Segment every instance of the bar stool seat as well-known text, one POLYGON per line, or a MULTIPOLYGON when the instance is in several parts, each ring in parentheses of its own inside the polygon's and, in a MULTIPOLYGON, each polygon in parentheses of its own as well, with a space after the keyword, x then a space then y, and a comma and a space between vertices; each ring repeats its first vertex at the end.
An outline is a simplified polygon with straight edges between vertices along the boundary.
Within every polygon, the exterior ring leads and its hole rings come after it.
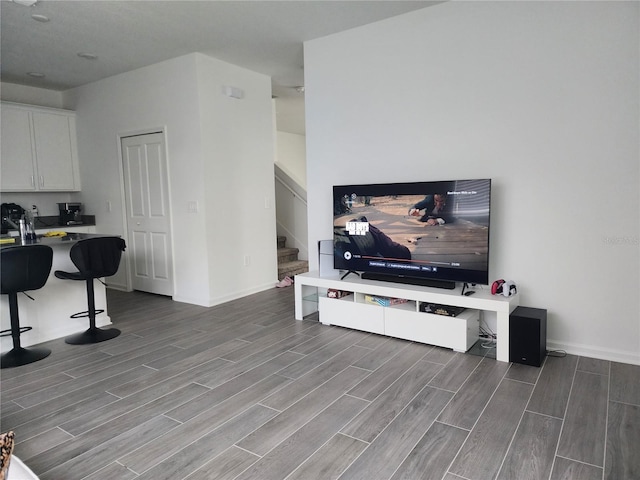
POLYGON ((117 236, 92 238, 78 241, 70 250, 70 258, 78 270, 77 272, 67 272, 58 270, 54 273, 57 278, 69 280, 86 281, 88 310, 74 314, 70 318, 88 317, 90 321, 90 326, 88 330, 65 338, 66 343, 76 345, 98 343, 117 337, 121 332, 117 328, 101 329, 96 326, 96 315, 104 312, 104 309, 95 309, 94 280, 114 275, 118 270, 122 253, 126 247, 125 241, 117 236))
POLYGON ((0 293, 8 295, 10 313, 11 329, 0 332, 0 336, 11 335, 13 340, 13 349, 1 355, 0 367, 4 369, 29 364, 43 359, 50 355, 51 349, 34 347, 27 348, 21 347, 20 334, 33 329, 29 326, 20 326, 17 293, 22 292, 37 290, 43 287, 46 283, 50 273, 52 265, 53 250, 49 246, 35 244, 27 246, 9 246, 0 248, 0 266, 1 270, 0 281, 0 293))

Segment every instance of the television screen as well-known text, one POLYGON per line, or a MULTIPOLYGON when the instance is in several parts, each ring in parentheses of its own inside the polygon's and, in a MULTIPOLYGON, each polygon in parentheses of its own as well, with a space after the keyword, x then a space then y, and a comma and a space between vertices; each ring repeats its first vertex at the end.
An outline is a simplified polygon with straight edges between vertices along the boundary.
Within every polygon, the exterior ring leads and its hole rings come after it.
POLYGON ((353 185, 333 186, 334 214, 334 268, 354 272, 363 272, 363 277, 447 288, 455 288, 455 282, 488 284, 490 199, 491 179, 353 185))

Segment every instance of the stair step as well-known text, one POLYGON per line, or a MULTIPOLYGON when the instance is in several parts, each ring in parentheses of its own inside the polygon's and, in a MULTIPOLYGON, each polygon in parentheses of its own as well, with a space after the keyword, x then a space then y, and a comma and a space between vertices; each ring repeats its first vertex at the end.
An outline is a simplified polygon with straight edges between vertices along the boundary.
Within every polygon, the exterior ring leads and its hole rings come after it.
POLYGON ((294 247, 286 247, 286 236, 277 236, 277 240, 278 276, 278 280, 281 280, 287 276, 293 278, 295 275, 308 272, 308 261, 304 260, 298 260, 299 249, 294 247))
POLYGON ((288 276, 292 278, 297 274, 308 272, 308 261, 302 260, 297 260, 283 263, 278 266, 278 280, 282 280, 284 277, 288 276))
POLYGON ((298 260, 298 256, 299 250, 298 248, 284 247, 286 248, 278 248, 277 251, 278 264, 280 264, 298 260))

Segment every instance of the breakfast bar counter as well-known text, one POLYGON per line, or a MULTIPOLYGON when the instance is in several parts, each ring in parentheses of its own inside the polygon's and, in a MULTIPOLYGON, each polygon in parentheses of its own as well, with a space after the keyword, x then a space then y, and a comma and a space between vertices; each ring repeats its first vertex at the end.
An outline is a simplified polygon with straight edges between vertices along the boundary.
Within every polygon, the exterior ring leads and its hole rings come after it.
MULTIPOLYGON (((26 292, 33 300, 24 295, 18 293, 19 313, 21 326, 31 326, 32 330, 22 333, 20 339, 21 345, 25 347, 85 331, 89 325, 88 318, 69 318, 73 314, 87 310, 86 282, 57 279, 54 274, 57 269, 74 273, 77 269, 70 259, 70 250, 73 245, 83 239, 107 236, 109 235, 82 233, 70 233, 64 236, 52 237, 39 236, 37 240, 21 244, 20 238, 15 238, 15 243, 3 244, 2 248, 16 245, 26 249, 32 244, 42 244, 51 246, 53 250, 52 268, 47 282, 42 289, 26 292)), ((98 280, 94 281, 96 307, 106 311, 96 316, 96 323, 98 327, 112 324, 106 306, 106 287, 98 280)), ((0 330, 10 329, 10 319, 7 295, 0 295, 0 330)), ((0 350, 4 353, 13 347, 11 336, 1 337, 0 350)))

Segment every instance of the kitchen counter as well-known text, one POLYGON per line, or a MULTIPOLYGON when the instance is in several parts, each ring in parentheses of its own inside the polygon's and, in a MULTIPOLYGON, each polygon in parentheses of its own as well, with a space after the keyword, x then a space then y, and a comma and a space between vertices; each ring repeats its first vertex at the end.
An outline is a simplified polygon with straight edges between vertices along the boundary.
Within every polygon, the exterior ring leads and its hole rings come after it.
MULTIPOLYGON (((48 231, 56 230, 74 232, 79 231, 92 233, 95 229, 95 216, 91 215, 83 215, 81 218, 81 223, 69 225, 60 225, 59 216, 39 216, 34 219, 34 227, 37 233, 44 233, 48 231)), ((6 230, 6 235, 14 237, 19 236, 19 230, 10 228, 6 230)), ((3 228, 3 236, 5 231, 3 228)))
MULTIPOLYGON (((53 260, 51 272, 45 285, 42 289, 26 292, 34 298, 34 302, 24 295, 18 295, 20 326, 31 326, 33 329, 21 335, 21 345, 26 347, 87 330, 89 326, 89 319, 85 317, 76 319, 69 318, 73 314, 87 310, 86 282, 57 279, 54 274, 55 270, 77 271, 70 258, 71 246, 83 239, 109 235, 84 233, 71 233, 63 237, 40 237, 35 241, 27 242, 24 246, 36 243, 50 245, 53 250, 53 260)), ((96 308, 106 310, 96 316, 96 325, 100 327, 111 324, 111 320, 108 315, 106 299, 106 287, 99 281, 94 279, 95 299, 96 308)), ((0 330, 10 329, 10 318, 7 295, 0 295, 0 330)), ((0 338, 0 349, 3 353, 10 350, 13 345, 11 336, 0 338)), ((21 245, 19 237, 14 244, 3 244, 2 248, 14 245, 21 245)))
POLYGON ((55 216, 40 216, 34 218, 34 226, 36 230, 41 229, 57 228, 63 230, 70 227, 83 226, 95 226, 95 215, 81 215, 81 222, 83 223, 68 225, 61 225, 59 216, 55 216))
POLYGON ((14 246, 27 246, 37 244, 42 244, 50 246, 53 248, 59 246, 70 246, 81 240, 102 237, 111 235, 80 232, 66 232, 66 236, 57 236, 47 237, 42 234, 38 234, 36 240, 28 240, 23 243, 20 237, 10 237, 15 239, 13 243, 2 244, 1 247, 14 246))

